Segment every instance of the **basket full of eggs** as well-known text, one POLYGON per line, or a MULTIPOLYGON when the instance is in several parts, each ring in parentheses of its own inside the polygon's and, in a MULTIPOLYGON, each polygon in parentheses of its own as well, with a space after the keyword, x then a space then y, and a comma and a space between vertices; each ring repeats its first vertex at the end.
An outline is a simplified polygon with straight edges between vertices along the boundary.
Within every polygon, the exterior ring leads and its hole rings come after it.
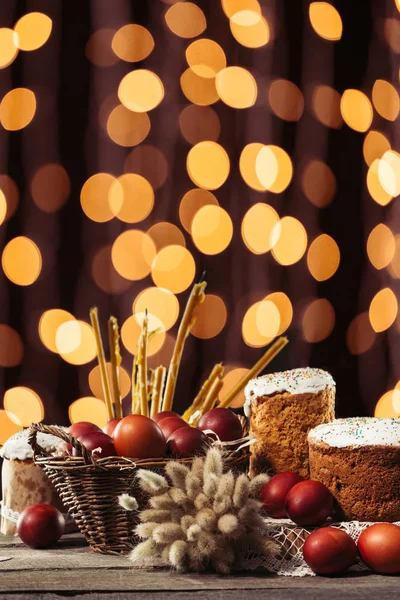
POLYGON ((91 308, 90 317, 96 341, 99 366, 109 423, 102 430, 94 424, 85 422, 75 423, 66 431, 60 427, 35 424, 31 427, 30 442, 34 452, 34 460, 45 472, 56 488, 61 499, 93 550, 109 554, 128 553, 136 543, 134 529, 137 523, 137 512, 123 510, 117 500, 124 493, 135 497, 141 510, 148 502, 139 484, 142 469, 162 472, 168 461, 172 460, 190 464, 195 456, 205 454, 210 446, 216 445, 224 451, 226 465, 231 469, 246 470, 248 465, 250 439, 247 422, 229 409, 229 405, 250 379, 263 370, 287 343, 287 338, 280 338, 274 342, 256 364, 216 407, 224 370, 222 363, 215 365, 193 401, 182 416, 172 410, 176 383, 185 342, 195 322, 197 307, 203 302, 206 283, 201 281, 193 287, 179 327, 176 342, 168 370, 162 364, 153 370, 147 368, 147 346, 153 332, 148 330, 148 318, 145 314, 133 366, 131 414, 123 415, 119 382, 119 369, 121 362, 118 322, 113 316, 108 320, 108 334, 111 364, 111 378, 108 374, 97 309, 91 308), (37 432, 55 435, 62 440, 58 453, 48 454, 37 442, 37 432))

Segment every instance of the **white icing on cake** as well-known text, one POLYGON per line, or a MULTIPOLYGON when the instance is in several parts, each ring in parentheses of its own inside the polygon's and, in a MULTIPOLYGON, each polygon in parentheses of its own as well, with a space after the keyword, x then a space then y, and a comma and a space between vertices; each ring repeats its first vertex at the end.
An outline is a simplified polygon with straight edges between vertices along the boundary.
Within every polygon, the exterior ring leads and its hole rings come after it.
MULTIPOLYGON (((33 458, 33 452, 31 447, 28 442, 29 428, 27 428, 15 434, 8 439, 0 450, 0 456, 12 460, 28 460, 33 458)), ((48 452, 56 452, 61 442, 60 438, 49 434, 38 433, 37 440, 41 447, 48 452)))
POLYGON ((400 446, 400 419, 390 418, 355 417, 353 418, 337 419, 329 423, 319 425, 310 431, 308 437, 309 441, 317 441, 324 442, 330 446, 338 448, 368 446, 400 446))
POLYGON ((277 393, 286 392, 293 394, 312 393, 316 393, 329 387, 335 387, 335 382, 329 373, 317 368, 305 367, 307 368, 299 368, 286 371, 267 374, 252 380, 248 383, 245 389, 245 393, 246 401, 244 407, 245 416, 250 416, 252 398, 272 395, 277 393))

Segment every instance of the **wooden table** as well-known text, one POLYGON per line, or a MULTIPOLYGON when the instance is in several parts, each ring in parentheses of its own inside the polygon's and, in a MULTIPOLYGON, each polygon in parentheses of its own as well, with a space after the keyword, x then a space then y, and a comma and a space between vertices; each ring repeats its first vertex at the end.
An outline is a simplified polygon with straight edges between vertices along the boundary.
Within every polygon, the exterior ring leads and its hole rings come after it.
POLYGON ((291 578, 264 574, 243 574, 226 577, 209 574, 196 575, 190 574, 180 575, 170 571, 132 569, 126 557, 105 556, 91 551, 78 534, 72 534, 63 537, 54 548, 43 550, 32 550, 22 544, 19 539, 0 535, 0 599, 24 600, 44 597, 48 600, 69 597, 88 600, 112 599, 163 600, 185 600, 189 598, 196 600, 210 598, 217 600, 260 600, 265 598, 283 600, 297 598, 306 600, 319 598, 327 600, 362 600, 370 598, 381 600, 400 598, 400 579, 396 577, 386 577, 367 573, 349 575, 336 578, 317 577, 291 578))

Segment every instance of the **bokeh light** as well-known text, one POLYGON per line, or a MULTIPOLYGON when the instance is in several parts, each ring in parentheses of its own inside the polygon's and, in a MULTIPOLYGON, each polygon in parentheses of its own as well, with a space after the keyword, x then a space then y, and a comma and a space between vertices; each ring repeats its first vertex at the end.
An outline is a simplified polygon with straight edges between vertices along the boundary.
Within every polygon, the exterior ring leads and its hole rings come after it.
POLYGON ((243 11, 247 11, 261 15, 261 7, 258 0, 221 0, 221 4, 224 12, 228 18, 232 18, 238 13, 243 11))
POLYGON ((187 48, 185 54, 189 67, 198 75, 203 78, 215 78, 218 72, 226 67, 226 56, 221 46, 212 40, 203 38, 192 42, 187 48))
POLYGON ((363 153, 365 161, 369 167, 376 159, 380 159, 386 151, 392 149, 389 141, 384 134, 378 131, 371 130, 367 134, 364 141, 363 148, 363 153))
POLYGON ((190 177, 195 184, 199 187, 211 190, 217 189, 224 184, 229 174, 230 164, 228 154, 222 146, 214 142, 209 141, 205 141, 197 144, 190 149, 187 158, 187 170, 190 177))
POLYGON ((343 122, 340 107, 341 96, 336 90, 329 86, 325 85, 319 85, 314 88, 312 96, 312 106, 315 118, 328 127, 337 129, 340 128, 343 122))
POLYGON ((383 34, 384 38, 390 49, 397 54, 400 54, 400 22, 398 19, 390 18, 386 18, 383 22, 383 34))
POLYGON ((80 323, 77 320, 73 319, 64 322, 59 325, 56 332, 55 339, 56 348, 58 353, 63 353, 67 354, 76 350, 82 342, 82 336, 80 323))
POLYGON ((138 69, 125 75, 120 84, 118 90, 118 96, 122 104, 130 110, 140 113, 150 111, 160 104, 164 96, 164 87, 160 78, 154 72, 144 69, 138 69))
POLYGON ((381 185, 385 192, 393 197, 400 195, 400 154, 392 150, 388 150, 383 155, 378 164, 378 177, 381 185))
POLYGON ((393 257, 388 267, 388 270, 391 276, 395 278, 400 279, 400 235, 396 235, 395 240, 395 252, 393 257))
POLYGON ((39 335, 41 341, 46 348, 54 353, 58 353, 56 342, 56 335, 59 327, 63 324, 74 320, 74 316, 70 313, 62 309, 51 309, 44 312, 41 316, 38 327, 39 335))
POLYGON ((203 106, 211 105, 219 100, 219 96, 216 87, 216 82, 214 78, 208 78, 202 77, 197 74, 190 68, 185 70, 180 79, 181 88, 183 93, 188 100, 196 105, 203 106))
POLYGON ((36 98, 34 93, 30 90, 26 88, 15 88, 7 93, 3 98, 0 104, 0 121, 3 127, 7 130, 14 131, 22 129, 29 125, 35 115, 36 109, 36 98))
POLYGON ((151 185, 143 176, 133 173, 126 173, 113 181, 109 190, 109 205, 113 214, 126 223, 136 223, 145 219, 151 213, 154 203, 154 193, 151 185))
POLYGON ((397 388, 384 393, 378 401, 375 407, 374 416, 378 418, 399 418, 400 409, 399 400, 400 392, 397 388))
POLYGON ((387 330, 395 322, 398 311, 398 305, 396 297, 394 293, 390 288, 387 287, 380 290, 373 298, 370 304, 369 311, 369 317, 371 325, 375 332, 381 332, 387 330))
POLYGON ((193 104, 185 107, 182 111, 179 118, 179 123, 181 132, 186 141, 193 145, 203 141, 212 141, 216 142, 219 138, 221 127, 219 118, 216 112, 210 106, 200 106, 193 104))
POLYGON ((32 240, 22 235, 11 240, 4 248, 2 256, 2 264, 3 270, 8 279, 14 283, 21 286, 27 286, 33 284, 39 276, 42 268, 42 258, 40 250, 32 240))
POLYGON ((3 445, 7 440, 10 437, 24 428, 18 418, 7 411, 0 408, 0 445, 3 445))
POLYGON ((280 311, 274 302, 268 300, 262 300, 252 305, 246 312, 242 324, 242 335, 246 344, 252 347, 261 347, 267 345, 278 333, 280 326, 280 311))
POLYGON ((321 234, 313 240, 309 247, 307 255, 307 262, 310 273, 317 281, 324 281, 332 277, 336 272, 339 266, 340 260, 340 251, 337 244, 333 238, 326 234, 321 234))
POLYGON ((156 249, 153 241, 148 235, 139 230, 131 229, 120 234, 116 239, 112 247, 111 256, 114 267, 119 274, 126 279, 131 280, 139 280, 145 278, 151 272, 151 266, 156 255, 156 249))
POLYGON ((66 171, 62 165, 55 163, 48 163, 37 170, 32 179, 31 184, 31 194, 33 199, 36 204, 43 212, 50 213, 58 211, 66 202, 70 193, 71 185, 69 177, 66 171))
POLYGON ((38 394, 30 388, 19 386, 17 387, 10 388, 5 392, 3 400, 4 409, 17 418, 23 426, 28 427, 33 423, 37 423, 43 420, 44 416, 44 406, 38 394))
POLYGON ((176 296, 169 290, 159 287, 149 287, 142 291, 135 300, 132 307, 133 313, 144 313, 146 309, 149 314, 157 318, 162 324, 164 330, 166 331, 173 327, 177 320, 179 313, 179 302, 176 296))
MULTIPOLYGON (((101 381, 100 370, 99 366, 97 364, 90 372, 88 377, 88 381, 90 389, 94 396, 100 400, 104 400, 104 396, 103 389, 101 381)), ((121 366, 120 366, 118 370, 119 374, 120 392, 121 398, 125 398, 128 394, 131 388, 131 380, 130 376, 126 370, 121 366)), ((110 382, 112 379, 112 367, 110 362, 107 362, 106 364, 109 380, 110 382)))
POLYGON ((139 144, 146 138, 150 131, 151 123, 149 118, 146 112, 133 112, 121 104, 113 109, 110 113, 107 120, 107 131, 110 138, 116 143, 125 147, 135 146, 139 144))
MULTIPOLYGON (((243 149, 239 161, 239 167, 241 175, 248 186, 258 191, 265 191, 266 187, 260 182, 256 172, 256 161, 258 154, 264 145, 260 143, 249 143, 243 149)), ((263 160, 269 167, 263 169, 264 175, 263 179, 267 181, 268 185, 271 185, 276 178, 278 170, 278 164, 274 154, 270 151, 268 149, 263 160)))
POLYGON ((192 255, 185 247, 181 246, 172 245, 164 248, 157 254, 152 264, 151 270, 154 283, 159 287, 164 288, 174 293, 179 293, 184 291, 192 284, 195 274, 196 267, 194 259, 192 255))
POLYGON ((18 35, 13 29, 2 27, 0 30, 0 69, 6 68, 8 66, 13 62, 16 57, 18 53, 18 35))
POLYGON ((373 104, 378 114, 389 121, 393 121, 398 117, 400 109, 400 103, 399 96, 394 86, 387 81, 380 79, 375 81, 372 90, 372 98, 373 104))
POLYGON ((25 15, 18 20, 14 27, 14 30, 18 37, 18 49, 25 51, 32 51, 37 49, 44 45, 50 37, 52 29, 52 19, 45 14, 38 12, 32 12, 25 15))
POLYGON ((159 222, 149 228, 146 235, 150 236, 154 243, 157 253, 163 248, 169 245, 179 245, 186 246, 186 242, 183 234, 179 228, 171 223, 165 222, 159 222))
POLYGON ((372 329, 368 314, 366 311, 354 317, 347 330, 346 339, 348 349, 351 354, 358 355, 365 353, 372 347, 376 338, 376 332, 372 329))
POLYGON ((293 168, 291 160, 289 156, 281 147, 273 145, 267 145, 260 149, 257 155, 255 168, 257 177, 267 190, 277 194, 283 192, 290 184, 293 174, 293 168))
POLYGON ((2 190, 0 188, 0 225, 4 222, 7 214, 7 203, 6 198, 2 190))
POLYGON ((203 303, 198 306, 196 312, 196 320, 190 332, 196 337, 202 339, 209 339, 215 337, 222 331, 226 324, 227 318, 227 311, 225 303, 221 297, 213 294, 206 294, 203 303))
MULTIPOLYGON (((367 175, 366 181, 368 190, 370 194, 374 201, 383 206, 387 205, 392 199, 392 195, 388 194, 383 187, 380 180, 379 171, 380 159, 375 159, 370 166, 367 175)), ((387 170, 389 177, 390 182, 392 172, 389 166, 387 170)), ((386 176, 385 169, 384 167, 383 173, 381 169, 381 177, 382 175, 386 176)))
POLYGON ((206 29, 207 25, 206 19, 202 10, 196 5, 191 2, 177 2, 169 8, 165 14, 165 19, 168 26, 174 34, 185 39, 196 37, 202 33, 206 29))
POLYGON ((207 205, 200 209, 193 218, 191 230, 193 241, 198 249, 205 254, 212 255, 218 254, 224 251, 229 245, 233 235, 233 224, 228 212, 219 206, 207 205))
POLYGON ((143 61, 152 51, 154 47, 154 39, 150 32, 143 26, 136 24, 127 24, 119 29, 113 37, 111 47, 115 54, 124 61, 131 62, 143 61))
MULTIPOLYGON (((225 368, 225 374, 223 378, 223 385, 220 391, 219 396, 219 400, 221 403, 224 399, 240 380, 249 372, 249 368, 239 367, 232 367, 231 370, 228 364, 225 368)), ((244 405, 245 399, 244 390, 242 390, 235 398, 230 405, 231 408, 239 408, 244 405)))
POLYGON ((240 109, 248 108, 254 105, 257 98, 257 84, 252 74, 247 70, 242 67, 232 66, 221 70, 216 77, 216 87, 218 95, 224 103, 233 108, 240 109))
POLYGON ((367 253, 370 261, 376 269, 382 269, 388 266, 395 254, 396 245, 394 236, 389 227, 388 227, 382 223, 376 225, 369 235, 367 241, 367 253))
MULTIPOLYGON (((141 323, 135 315, 131 315, 122 325, 121 330, 121 340, 127 351, 134 355, 136 354, 138 341, 141 333, 141 323)), ((160 330, 149 338, 148 348, 147 346, 148 357, 151 356, 159 351, 163 345, 166 335, 164 330, 160 330)))
POLYGON ((305 167, 302 174, 302 179, 301 183, 303 192, 307 199, 315 206, 319 208, 323 208, 329 205, 332 201, 336 193, 336 179, 331 169, 324 162, 317 160, 311 160, 305 167))
POLYGON ((137 173, 143 177, 150 183, 154 190, 156 190, 163 186, 168 176, 168 163, 166 157, 160 149, 151 145, 140 145, 132 150, 126 159, 124 166, 124 170, 127 172, 137 173))
POLYGON ((289 327, 292 321, 293 315, 293 309, 292 304, 289 298, 285 293, 281 292, 275 292, 267 295, 264 299, 265 301, 274 303, 278 310, 280 315, 280 323, 279 328, 276 335, 280 335, 284 333, 289 327))
POLYGON ((99 67, 109 67, 117 63, 119 59, 113 51, 111 46, 115 33, 115 29, 103 28, 94 32, 89 39, 86 45, 85 52, 86 56, 90 62, 99 67))
POLYGON ((311 343, 317 343, 323 341, 330 335, 333 330, 335 322, 335 313, 332 305, 327 299, 322 298, 311 301, 303 312, 302 319, 302 326, 304 339, 311 343))
POLYGON ((277 79, 271 83, 268 94, 269 104, 275 115, 284 120, 289 121, 298 121, 303 114, 304 106, 304 101, 302 93, 298 87, 292 82, 285 79, 277 79))
POLYGON ((72 424, 83 421, 87 421, 93 423, 101 428, 104 427, 107 422, 107 415, 105 403, 100 399, 93 397, 83 397, 76 400, 70 404, 68 411, 70 421, 72 424))
POLYGON ((107 245, 96 251, 91 263, 91 273, 94 281, 99 288, 106 293, 111 294, 120 294, 126 291, 131 286, 131 282, 121 276, 115 269, 112 262, 112 245, 107 245))
POLYGON ((268 252, 272 247, 273 242, 272 235, 274 228, 279 222, 279 215, 272 207, 264 203, 257 203, 248 210, 243 219, 241 230, 243 240, 246 246, 255 254, 262 254, 268 252))
POLYGON ((8 221, 14 214, 18 207, 19 201, 19 193, 18 188, 13 179, 7 175, 3 174, 0 174, 0 189, 4 195, 6 200, 7 207, 6 214, 3 221, 8 221))
POLYGON ((338 11, 332 5, 327 2, 312 2, 309 7, 309 16, 312 27, 317 34, 324 39, 331 41, 336 41, 341 39, 343 28, 342 20, 338 11))
POLYGON ((80 197, 81 205, 83 211, 87 217, 96 222, 106 222, 113 218, 115 215, 111 208, 109 198, 111 187, 115 181, 115 179, 111 174, 105 173, 98 173, 88 178, 82 188, 80 197))
POLYGON ((179 218, 184 228, 190 233, 191 233, 193 219, 196 213, 204 206, 211 205, 218 206, 219 204, 217 198, 209 191, 204 189, 194 188, 185 193, 181 200, 179 207, 179 218))
POLYGON ((341 98, 340 107, 341 113, 344 120, 348 126, 356 131, 361 132, 367 131, 372 123, 373 113, 371 102, 365 94, 359 90, 355 89, 346 89, 341 98))
POLYGON ((244 24, 240 17, 245 12, 252 12, 254 15, 254 11, 247 11, 240 11, 233 15, 229 22, 232 35, 233 35, 237 42, 246 47, 251 48, 259 48, 268 44, 270 37, 270 29, 267 21, 262 15, 257 13, 258 19, 253 22, 244 24))
POLYGON ((281 219, 274 227, 271 234, 272 244, 272 253, 276 261, 282 265, 291 265, 299 261, 305 253, 307 245, 307 234, 305 229, 301 222, 295 218, 288 216, 281 219))
POLYGON ((82 365, 90 362, 95 359, 97 354, 95 338, 92 328, 88 323, 81 321, 70 321, 60 325, 56 332, 55 343, 61 357, 67 362, 74 365, 82 365))
POLYGON ((22 362, 24 351, 24 349, 21 337, 17 331, 8 325, 2 323, 0 326, 0 337, 1 341, 0 348, 0 367, 14 367, 18 365, 22 362))

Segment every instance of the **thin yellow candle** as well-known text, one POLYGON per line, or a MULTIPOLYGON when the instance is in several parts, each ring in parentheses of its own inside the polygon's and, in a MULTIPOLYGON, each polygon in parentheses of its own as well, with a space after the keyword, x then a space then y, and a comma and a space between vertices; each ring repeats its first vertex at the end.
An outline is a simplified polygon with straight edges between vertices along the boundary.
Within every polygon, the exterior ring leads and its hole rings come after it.
POLYGON ((203 414, 212 409, 214 406, 218 397, 218 395, 223 385, 223 380, 217 377, 213 383, 206 396, 203 403, 198 410, 203 414))
POLYGON ((269 347, 265 353, 247 374, 241 379, 221 402, 219 405, 220 408, 227 408, 241 390, 245 387, 248 382, 259 374, 279 353, 288 343, 288 337, 280 337, 269 347))
POLYGON ((147 354, 148 332, 148 318, 146 314, 143 320, 141 337, 140 338, 141 346, 141 350, 139 358, 139 368, 138 379, 140 403, 141 415, 148 417, 148 406, 147 383, 147 354))
POLYGON ((185 341, 191 330, 196 319, 196 309, 204 300, 205 295, 204 290, 206 286, 206 282, 202 282, 194 285, 187 304, 185 310, 178 332, 174 349, 169 368, 163 402, 163 411, 172 409, 174 395, 179 368, 184 347, 185 341))
POLYGON ((202 405, 214 381, 218 378, 222 378, 224 372, 224 368, 221 362, 214 366, 209 376, 205 381, 201 387, 197 395, 188 409, 184 413, 182 418, 187 422, 188 422, 193 413, 202 405))
POLYGON ((162 393, 163 388, 166 374, 166 368, 161 365, 155 369, 154 374, 154 379, 152 392, 151 413, 151 417, 153 417, 160 412, 162 393))
POLYGON ((118 322, 115 317, 111 316, 108 322, 109 346, 110 350, 111 370, 111 375, 114 405, 115 409, 115 416, 118 418, 122 418, 122 407, 120 389, 119 370, 122 360, 120 352, 119 339, 119 333, 118 322))
POLYGON ((105 402, 108 421, 114 417, 113 412, 110 388, 103 345, 101 335, 98 316, 98 311, 97 307, 90 308, 90 318, 95 338, 100 375, 105 402))
POLYGON ((137 412, 137 404, 136 400, 137 394, 136 390, 137 378, 137 364, 139 348, 138 344, 134 358, 133 362, 131 382, 131 414, 141 414, 137 412))

